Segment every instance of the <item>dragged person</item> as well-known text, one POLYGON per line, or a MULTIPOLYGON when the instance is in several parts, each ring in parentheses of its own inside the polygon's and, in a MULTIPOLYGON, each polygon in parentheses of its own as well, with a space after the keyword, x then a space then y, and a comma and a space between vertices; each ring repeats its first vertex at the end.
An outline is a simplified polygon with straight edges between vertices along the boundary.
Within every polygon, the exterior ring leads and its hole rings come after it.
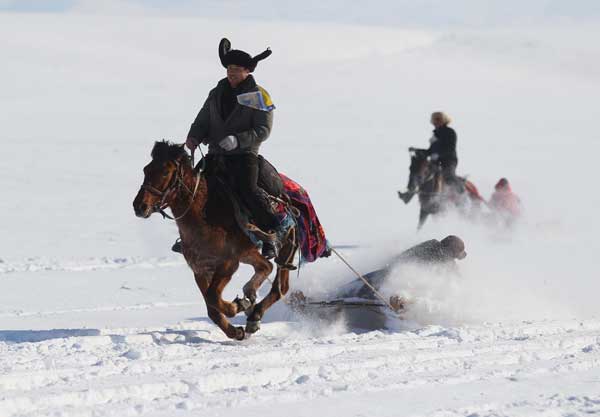
MULTIPOLYGON (((433 239, 423 242, 406 250, 393 258, 382 268, 368 273, 363 276, 372 287, 379 291, 391 276, 391 272, 396 268, 403 265, 433 266, 442 268, 450 272, 457 273, 458 269, 457 260, 463 260, 466 256, 465 245, 462 239, 453 235, 449 235, 440 241, 433 239)), ((335 294, 335 300, 354 298, 377 301, 378 298, 370 287, 358 278, 341 287, 335 294)), ((403 300, 398 295, 392 295, 388 301, 397 312, 403 308, 403 300)), ((294 291, 290 296, 291 303, 303 303, 307 297, 300 291, 294 291)))

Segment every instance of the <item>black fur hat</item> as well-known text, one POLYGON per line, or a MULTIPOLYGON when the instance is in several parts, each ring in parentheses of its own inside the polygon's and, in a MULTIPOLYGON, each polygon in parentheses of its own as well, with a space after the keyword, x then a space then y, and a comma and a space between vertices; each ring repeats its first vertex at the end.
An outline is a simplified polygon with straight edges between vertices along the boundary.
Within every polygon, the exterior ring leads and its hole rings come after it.
POLYGON ((246 52, 239 50, 232 50, 230 41, 227 38, 223 38, 219 44, 219 56, 222 64, 226 69, 228 65, 238 65, 246 68, 251 72, 255 71, 258 62, 270 56, 272 52, 269 47, 257 56, 252 57, 246 52))

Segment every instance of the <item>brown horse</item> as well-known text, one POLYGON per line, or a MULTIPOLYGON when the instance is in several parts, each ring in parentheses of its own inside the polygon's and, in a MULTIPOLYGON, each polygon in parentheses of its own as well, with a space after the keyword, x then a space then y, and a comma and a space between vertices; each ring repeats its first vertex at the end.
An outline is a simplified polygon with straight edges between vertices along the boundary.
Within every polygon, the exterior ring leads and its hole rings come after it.
POLYGON ((459 192, 456 186, 445 183, 439 164, 429 161, 425 150, 420 149, 410 148, 411 158, 409 184, 416 188, 418 194, 420 206, 418 229, 422 228, 429 215, 434 215, 442 212, 451 207, 458 209, 460 212, 466 214, 469 206, 473 208, 479 208, 483 200, 479 194, 475 185, 471 182, 463 178, 457 177, 457 181, 463 181, 464 192, 459 192))
POLYGON ((143 169, 144 181, 133 202, 134 211, 138 217, 147 218, 170 207, 179 230, 184 257, 194 274, 196 282, 205 300, 209 317, 216 323, 229 338, 241 340, 258 330, 265 311, 289 291, 289 270, 278 266, 271 290, 265 298, 256 304, 257 290, 273 270, 273 265, 259 253, 258 249, 241 229, 235 219, 233 205, 229 199, 210 194, 206 176, 192 169, 190 158, 183 146, 163 141, 156 142, 152 151, 152 161, 143 169), (244 299, 237 298, 231 302, 222 299, 223 290, 239 267, 240 262, 254 266, 254 275, 243 287, 244 299), (248 315, 246 327, 234 327, 226 317, 233 317, 243 311, 248 315))

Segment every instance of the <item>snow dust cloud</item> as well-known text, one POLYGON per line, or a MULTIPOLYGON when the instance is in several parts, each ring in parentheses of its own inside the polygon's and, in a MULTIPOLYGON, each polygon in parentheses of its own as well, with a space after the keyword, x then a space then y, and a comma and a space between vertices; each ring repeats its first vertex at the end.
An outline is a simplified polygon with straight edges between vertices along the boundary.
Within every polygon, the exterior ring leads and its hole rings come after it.
MULTIPOLYGON (((427 324, 454 325, 472 323, 571 318, 583 319, 600 316, 600 305, 597 301, 600 285, 595 272, 595 247, 585 244, 593 231, 583 225, 577 231, 560 223, 533 222, 529 215, 511 230, 494 228, 450 214, 432 221, 422 232, 409 235, 385 245, 353 250, 351 258, 362 274, 377 269, 385 264, 385 259, 412 245, 431 238, 440 240, 449 234, 459 235, 466 243, 467 258, 456 262, 460 266, 457 274, 435 268, 407 265, 395 267, 381 290, 384 296, 398 295, 407 301, 406 319, 422 325, 427 324)), ((337 262, 328 271, 308 272, 296 285, 308 293, 321 297, 335 297, 336 289, 355 278, 353 273, 337 262)))

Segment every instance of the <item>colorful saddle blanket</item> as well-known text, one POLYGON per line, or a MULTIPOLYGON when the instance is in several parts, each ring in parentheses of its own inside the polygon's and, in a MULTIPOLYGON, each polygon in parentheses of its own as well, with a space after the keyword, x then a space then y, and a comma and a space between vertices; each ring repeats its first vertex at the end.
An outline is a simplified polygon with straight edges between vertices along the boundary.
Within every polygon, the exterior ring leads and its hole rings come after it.
POLYGON ((307 192, 303 187, 283 174, 278 173, 282 180, 285 192, 294 207, 299 211, 300 215, 297 219, 298 228, 297 229, 300 250, 303 262, 312 262, 321 257, 329 256, 330 252, 323 228, 320 223, 313 205, 307 192))

